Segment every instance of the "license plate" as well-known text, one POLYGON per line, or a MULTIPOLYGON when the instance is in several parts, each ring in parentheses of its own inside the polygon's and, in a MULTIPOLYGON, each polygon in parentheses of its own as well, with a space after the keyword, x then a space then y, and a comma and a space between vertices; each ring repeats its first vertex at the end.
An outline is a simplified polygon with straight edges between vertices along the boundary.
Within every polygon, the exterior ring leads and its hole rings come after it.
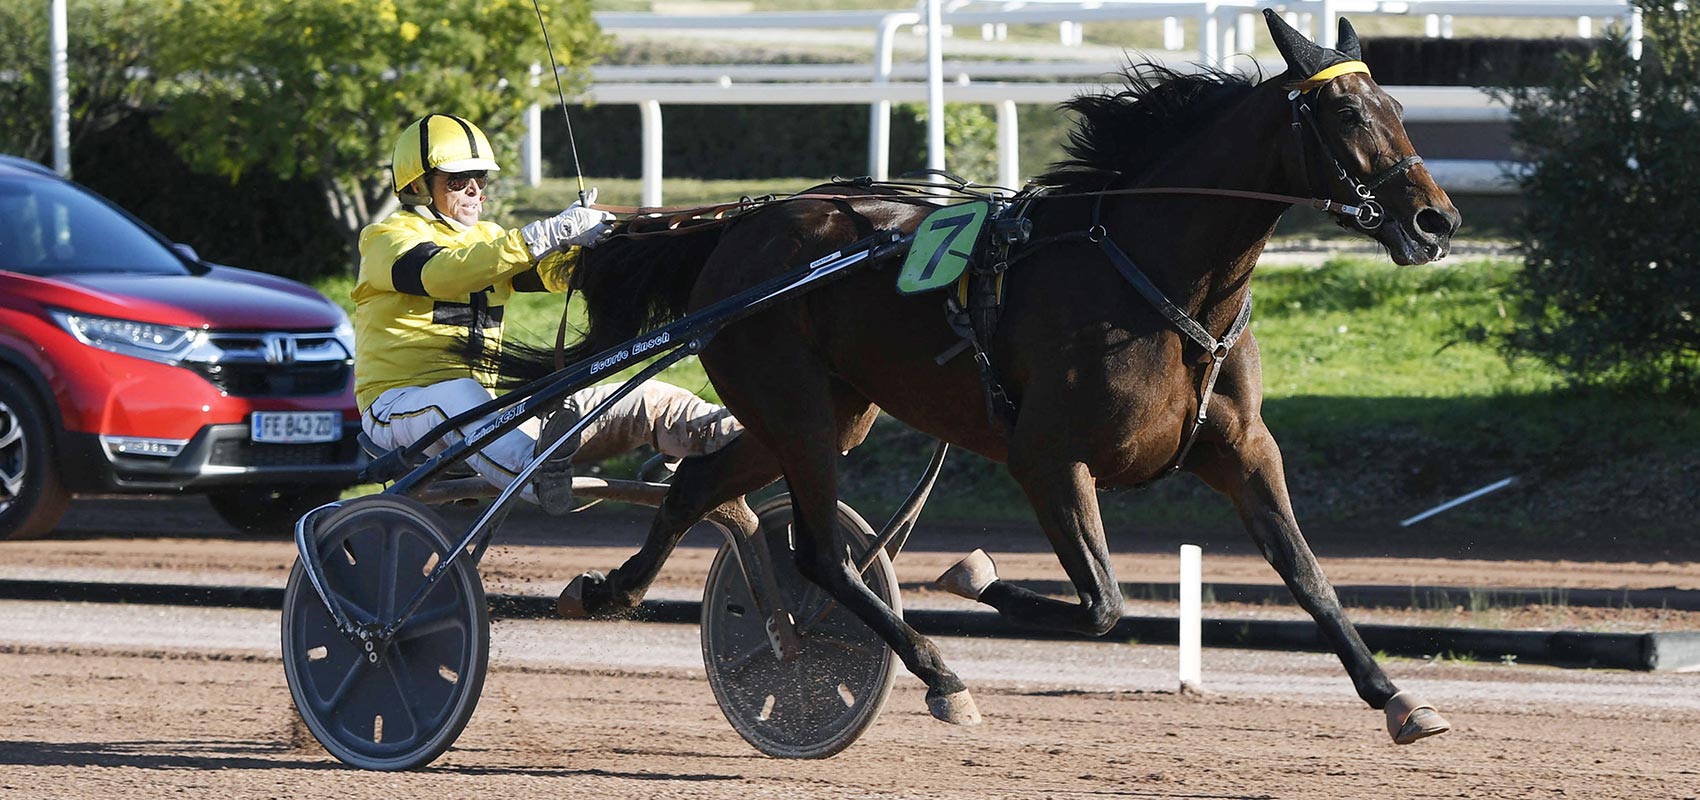
POLYGON ((338 411, 324 412, 256 412, 252 415, 251 428, 251 440, 258 443, 312 443, 338 441, 342 434, 341 415, 338 411))

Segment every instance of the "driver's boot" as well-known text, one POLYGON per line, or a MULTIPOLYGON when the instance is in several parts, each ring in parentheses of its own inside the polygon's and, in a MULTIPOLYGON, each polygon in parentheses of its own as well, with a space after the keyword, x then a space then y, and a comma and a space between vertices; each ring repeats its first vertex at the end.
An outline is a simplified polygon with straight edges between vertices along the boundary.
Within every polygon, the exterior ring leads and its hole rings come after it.
MULTIPOLYGON (((550 458, 540 465, 533 475, 533 491, 540 507, 551 516, 560 516, 570 513, 574 508, 572 491, 573 471, 572 461, 581 444, 581 434, 575 434, 573 438, 557 448, 550 458)), ((547 416, 542 425, 535 452, 539 454, 576 424, 581 419, 581 412, 572 398, 568 398, 559 409, 547 416)))

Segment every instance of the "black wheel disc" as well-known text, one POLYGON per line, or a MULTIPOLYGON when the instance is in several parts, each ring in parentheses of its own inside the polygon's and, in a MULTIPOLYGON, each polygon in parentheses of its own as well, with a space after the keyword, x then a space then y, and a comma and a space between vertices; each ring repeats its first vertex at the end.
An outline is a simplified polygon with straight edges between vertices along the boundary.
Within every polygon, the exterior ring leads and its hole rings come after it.
MULTIPOLYGON (((788 497, 778 498, 757 509, 762 539, 771 548, 783 605, 800 623, 801 657, 789 662, 780 660, 769 645, 764 621, 756 610, 738 557, 724 544, 711 566, 702 606, 701 639, 709 684, 726 718, 743 738, 763 753, 781 758, 824 758, 836 754, 855 741, 877 717, 894 682, 896 659, 884 641, 848 610, 833 604, 822 619, 814 612, 829 607, 827 595, 797 572, 790 551, 792 511, 788 497)), ((896 612, 902 613, 896 576, 883 551, 862 577, 869 587, 896 612)), ((865 551, 875 534, 851 508, 840 502, 836 535, 857 553, 865 551)))
MULTIPOLYGON (((452 745, 474 712, 487 666, 489 623, 483 587, 475 569, 467 560, 457 560, 430 591, 424 602, 389 641, 372 647, 341 633, 298 562, 292 570, 283 600, 282 645, 286 676, 295 705, 307 727, 328 752, 347 764, 371 770, 404 770, 428 764, 452 745)), ((444 524, 431 510, 406 498, 378 495, 351 500, 316 526, 315 541, 330 596, 356 624, 384 623, 394 619, 451 547, 444 524)))

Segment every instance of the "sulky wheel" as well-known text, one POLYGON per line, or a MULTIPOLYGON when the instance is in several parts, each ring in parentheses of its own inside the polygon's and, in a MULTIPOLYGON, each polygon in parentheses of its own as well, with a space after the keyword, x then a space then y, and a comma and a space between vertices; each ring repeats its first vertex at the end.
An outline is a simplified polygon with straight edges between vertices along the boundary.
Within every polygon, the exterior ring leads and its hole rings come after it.
MULTIPOLYGON (((370 770, 405 770, 428 764, 452 745, 471 717, 479 698, 488 660, 489 620, 483 587, 473 564, 462 556, 440 578, 417 611, 399 626, 392 638, 373 647, 340 632, 298 560, 289 578, 283 602, 282 649, 287 681, 297 710, 313 735, 333 756, 350 765, 370 770)), ((312 539, 322 563, 327 591, 353 623, 378 631, 393 621, 452 546, 440 517, 422 505, 404 497, 377 495, 350 500, 316 524, 312 539)))
MULTIPOLYGON (((894 681, 895 660, 892 652, 872 630, 846 609, 836 606, 811 626, 807 621, 827 606, 828 596, 797 571, 790 552, 792 509, 788 497, 778 497, 755 510, 761 523, 757 543, 770 547, 782 606, 798 621, 801 657, 784 663, 770 647, 764 621, 754 606, 742 567, 730 544, 722 546, 711 567, 702 606, 701 639, 709 684, 727 720, 747 742, 770 756, 785 758, 826 758, 852 744, 876 718, 894 681)), ((871 590, 901 615, 896 575, 884 551, 862 576, 871 590)), ((836 523, 838 537, 860 555, 875 538, 867 523, 850 507, 840 502, 836 523)))

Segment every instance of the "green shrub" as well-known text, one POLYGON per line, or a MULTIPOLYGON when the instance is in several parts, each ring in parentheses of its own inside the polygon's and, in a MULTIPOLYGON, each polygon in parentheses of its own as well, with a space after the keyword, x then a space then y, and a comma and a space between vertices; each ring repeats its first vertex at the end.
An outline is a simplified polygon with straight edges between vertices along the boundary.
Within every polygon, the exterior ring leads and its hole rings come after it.
POLYGON ((498 161, 517 166, 517 142, 526 108, 553 95, 553 79, 531 82, 530 66, 549 63, 537 15, 549 15, 553 47, 571 91, 585 82, 584 62, 601 50, 602 40, 585 0, 555 0, 537 7, 523 0, 376 0, 156 0, 175 6, 171 31, 152 66, 163 75, 156 129, 196 171, 236 181, 260 172, 317 185, 323 213, 343 230, 351 265, 359 230, 395 208, 388 163, 397 133, 427 113, 451 113, 472 120, 490 136, 498 161))
MULTIPOLYGON (((167 4, 151 0, 71 0, 67 8, 72 177, 149 223, 172 240, 192 244, 205 259, 302 279, 345 266, 344 245, 323 209, 321 189, 306 181, 281 181, 265 170, 254 170, 237 181, 193 172, 176 151, 150 128, 159 111, 145 102, 159 79, 155 63, 172 21, 167 4)), ((50 163, 48 4, 28 0, 0 0, 0 131, 0 151, 50 163)))
POLYGON ((155 133, 148 113, 135 113, 109 127, 91 134, 73 148, 72 157, 78 181, 139 217, 170 239, 192 245, 203 259, 297 279, 347 272, 346 243, 336 223, 323 211, 323 194, 318 186, 307 180, 281 180, 265 170, 255 170, 236 180, 192 171, 172 146, 155 133))
MULTIPOLYGON (((138 107, 152 80, 146 70, 163 37, 169 14, 156 2, 149 0, 70 0, 67 5, 67 59, 70 111, 70 139, 73 147, 83 143, 88 136, 113 126, 138 107)), ((0 151, 49 164, 52 158, 48 32, 50 4, 31 0, 0 0, 0 151)))
MULTIPOLYGON (((997 124, 987 106, 963 103, 947 103, 945 111, 944 127, 947 171, 974 182, 991 183, 997 180, 997 124)), ((925 104, 904 104, 893 108, 892 174, 925 169, 927 161, 927 117, 925 104), (898 116, 907 124, 898 124, 898 116)))
POLYGON ((1577 384, 1672 391, 1688 395, 1700 390, 1700 232, 1700 159, 1695 159, 1695 142, 1700 140, 1700 13, 1675 0, 1650 0, 1644 4, 1645 56, 1637 62, 1620 32, 1586 56, 1565 59, 1546 87, 1507 90, 1514 112, 1513 137, 1535 169, 1520 182, 1526 206, 1517 226, 1526 265, 1511 287, 1522 324, 1504 340, 1510 349, 1547 360, 1577 384))
MULTIPOLYGON (((868 106, 828 105, 679 105, 662 106, 663 172, 670 178, 755 179, 789 175, 860 175, 866 173, 868 106)), ((572 124, 582 165, 589 174, 612 177, 637 177, 641 175, 641 124, 637 106, 607 104, 571 110, 572 124)), ((573 162, 565 124, 556 108, 543 118, 543 148, 553 176, 572 177, 573 162)))

